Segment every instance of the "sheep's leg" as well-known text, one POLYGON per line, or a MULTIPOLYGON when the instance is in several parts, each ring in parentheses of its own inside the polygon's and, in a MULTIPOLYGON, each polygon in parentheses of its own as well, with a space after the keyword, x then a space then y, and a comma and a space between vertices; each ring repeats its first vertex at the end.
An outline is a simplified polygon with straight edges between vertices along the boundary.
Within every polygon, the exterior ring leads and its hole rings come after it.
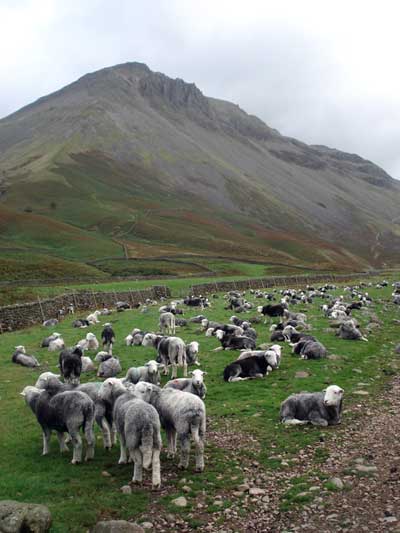
POLYGON ((82 440, 78 430, 74 431, 70 431, 73 447, 73 458, 71 462, 72 464, 76 464, 82 462, 82 440))
POLYGON ((130 449, 130 454, 133 455, 134 461, 134 474, 132 480, 133 483, 141 483, 142 481, 143 473, 142 460, 142 455, 141 450, 137 448, 132 451, 130 449))
POLYGON ((48 428, 43 428, 43 450, 42 455, 47 455, 49 452, 49 446, 51 435, 51 430, 48 428))
POLYGON ((161 484, 160 463, 160 450, 158 449, 153 449, 152 462, 152 487, 153 489, 157 489, 159 488, 161 484))
MULTIPOLYGON (((195 468, 196 472, 202 472, 204 469, 204 444, 203 437, 200 433, 194 440, 195 444, 195 458, 196 466, 195 468)), ((201 430, 198 432, 201 433, 201 430)))
POLYGON ((116 445, 117 443, 117 431, 115 423, 113 421, 111 428, 111 437, 112 445, 116 445))
POLYGON ((320 416, 319 413, 311 412, 309 415, 309 419, 312 425, 324 427, 328 426, 328 421, 320 416))
POLYGON ((177 366, 175 362, 173 362, 171 366, 172 366, 172 373, 171 378, 174 379, 177 377, 177 366))
POLYGON ((188 433, 184 433, 179 435, 180 445, 181 450, 180 451, 180 460, 178 466, 178 468, 182 469, 186 469, 187 468, 189 463, 190 446, 190 437, 188 433))
POLYGON ((183 376, 186 378, 188 374, 188 369, 187 362, 184 362, 183 365, 183 376))
POLYGON ((94 458, 95 448, 95 438, 93 428, 93 420, 92 423, 87 422, 84 431, 86 443, 87 449, 86 447, 85 462, 94 458))
POLYGON ((66 441, 65 434, 62 432, 57 432, 57 437, 59 442, 60 450, 61 453, 69 451, 69 449, 65 441, 66 441))
POLYGON ((125 437, 123 434, 119 434, 120 448, 120 457, 118 463, 119 464, 125 464, 128 462, 127 453, 126 442, 125 437))
POLYGON ((309 421, 307 420, 301 420, 293 418, 285 418, 281 421, 286 425, 304 425, 308 424, 309 421))
POLYGON ((99 422, 98 420, 98 425, 99 425, 102 431, 103 437, 103 444, 105 449, 110 450, 112 446, 111 437, 111 431, 109 425, 107 421, 103 416, 99 422))
POLYGON ((167 432, 167 441, 168 445, 167 456, 169 458, 174 457, 176 452, 176 431, 173 429, 167 429, 166 434, 167 432))

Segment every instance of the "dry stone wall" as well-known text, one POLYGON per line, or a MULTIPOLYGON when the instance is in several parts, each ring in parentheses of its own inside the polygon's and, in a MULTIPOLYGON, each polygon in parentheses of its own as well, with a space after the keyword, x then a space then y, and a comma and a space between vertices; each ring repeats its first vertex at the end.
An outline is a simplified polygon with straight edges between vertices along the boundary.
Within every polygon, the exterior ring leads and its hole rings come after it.
POLYGON ((86 291, 72 292, 48 299, 39 299, 34 302, 14 305, 10 306, 0 307, 0 333, 24 328, 41 323, 45 320, 53 318, 60 318, 60 310, 66 312, 68 307, 73 305, 75 310, 93 310, 105 307, 114 308, 117 301, 123 301, 128 303, 132 306, 142 303, 148 298, 158 300, 162 297, 166 298, 170 297, 170 291, 168 287, 162 286, 153 286, 153 287, 141 290, 117 292, 102 292, 86 291))

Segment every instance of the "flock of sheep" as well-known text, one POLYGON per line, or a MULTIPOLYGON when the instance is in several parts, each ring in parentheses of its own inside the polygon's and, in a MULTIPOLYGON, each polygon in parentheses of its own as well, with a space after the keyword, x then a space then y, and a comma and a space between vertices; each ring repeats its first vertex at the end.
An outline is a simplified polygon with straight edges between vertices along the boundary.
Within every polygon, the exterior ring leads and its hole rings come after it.
MULTIPOLYGON (((100 341, 90 332, 73 347, 67 348, 61 334, 55 333, 43 339, 41 346, 58 353, 59 374, 44 371, 33 386, 26 386, 21 393, 37 419, 43 434, 43 455, 48 454, 51 432, 56 431, 61 452, 67 451, 69 441, 73 448, 73 465, 82 461, 82 430, 86 444, 85 460, 93 459, 95 451, 94 424, 102 431, 104 448, 109 449, 119 440, 120 448, 119 464, 134 463, 133 482, 142 483, 143 469, 152 470, 152 486, 157 489, 161 483, 160 451, 162 446, 161 427, 166 431, 168 457, 174 457, 179 440, 179 468, 187 469, 192 439, 195 447, 195 470, 201 472, 204 468, 204 448, 206 429, 206 408, 204 402, 207 390, 204 381, 205 372, 196 368, 188 378, 188 366, 199 365, 199 341, 187 343, 176 335, 176 326, 183 327, 188 323, 197 323, 207 337, 214 337, 221 345, 213 350, 237 350, 240 354, 222 371, 225 382, 262 378, 279 369, 282 356, 282 342, 290 343, 294 355, 304 359, 320 359, 327 356, 327 349, 311 332, 306 313, 293 311, 299 303, 305 309, 310 302, 321 300, 320 310, 343 340, 367 341, 351 312, 371 304, 371 300, 363 284, 344 288, 342 296, 334 297, 331 293, 336 287, 328 284, 317 288, 308 286, 305 290, 275 290, 269 293, 251 290, 249 301, 244 293, 232 291, 224 295, 226 310, 236 312, 226 323, 212 321, 202 314, 185 319, 178 317, 198 307, 205 314, 212 305, 207 298, 191 297, 161 306, 157 332, 134 329, 124 338, 127 346, 149 346, 155 349, 155 358, 138 367, 130 367, 123 378, 117 377, 122 371, 120 360, 112 354, 116 338, 111 322, 104 323, 100 341), (270 344, 259 344, 254 324, 263 320, 269 323, 270 344), (80 383, 82 373, 95 371, 95 362, 99 363, 97 374, 103 381, 80 383), (171 370, 171 378, 162 389, 160 371, 167 376, 171 370), (245 320, 236 315, 255 313, 254 317, 245 320), (84 353, 98 351, 94 361, 84 353), (256 300, 269 301, 266 305, 256 306, 256 300), (183 378, 176 378, 180 367, 183 373, 183 378)), ((341 419, 343 388, 332 384, 323 392, 292 394, 281 405, 280 420, 289 425, 311 424, 322 426, 339 424, 341 419)), ((27 354, 24 346, 17 346, 11 361, 24 366, 33 367, 41 366, 35 356, 27 354)), ((102 314, 111 314, 107 309, 74 321, 74 327, 84 327, 99 324, 102 314)), ((394 283, 393 302, 400 305, 400 283, 394 283)), ((142 313, 157 302, 147 301, 142 307, 142 313)), ((388 285, 385 280, 379 286, 388 285)))

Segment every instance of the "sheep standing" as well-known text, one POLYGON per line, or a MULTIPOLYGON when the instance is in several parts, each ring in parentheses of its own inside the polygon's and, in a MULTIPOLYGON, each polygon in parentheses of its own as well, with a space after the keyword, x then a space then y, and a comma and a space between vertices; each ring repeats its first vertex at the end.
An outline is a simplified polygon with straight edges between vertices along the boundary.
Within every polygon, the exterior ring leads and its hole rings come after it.
POLYGON ((164 337, 160 339, 157 348, 158 354, 164 366, 164 374, 168 375, 168 366, 171 365, 172 371, 171 378, 177 378, 177 368, 178 366, 183 368, 183 376, 187 378, 187 371, 186 348, 184 341, 178 337, 164 337))
POLYGON ((143 466, 146 470, 152 467, 152 485, 153 489, 159 488, 161 483, 160 460, 160 453, 162 445, 159 415, 154 407, 142 399, 135 397, 141 393, 141 386, 144 387, 143 394, 151 393, 151 387, 141 383, 135 390, 133 395, 128 392, 120 396, 116 401, 114 406, 113 415, 119 436, 121 453, 120 455, 119 464, 126 464, 129 456, 134 462, 134 471, 132 481, 134 483, 141 483, 143 475, 143 466))
POLYGON ((159 323, 159 328, 162 333, 165 333, 169 335, 175 335, 176 329, 176 323, 175 316, 173 313, 169 312, 165 312, 160 314, 159 323))
POLYGON ((180 459, 178 467, 184 469, 188 467, 190 450, 190 435, 193 439, 195 444, 195 451, 196 471, 200 472, 204 470, 204 444, 206 428, 206 411, 204 403, 200 398, 192 394, 171 388, 161 389, 155 385, 151 385, 152 391, 150 402, 156 409, 160 417, 161 424, 165 429, 167 434, 168 448, 168 457, 176 455, 176 439, 179 438, 181 448, 180 459))
POLYGON ((321 426, 336 425, 340 423, 342 410, 343 389, 335 385, 331 385, 324 392, 294 394, 290 396, 281 404, 280 413, 280 418, 282 422, 288 425, 302 425, 310 423, 317 426, 321 426))
POLYGON ((84 432, 87 444, 87 448, 85 460, 93 459, 94 455, 94 448, 95 442, 93 430, 95 406, 92 400, 85 393, 78 391, 68 391, 57 394, 52 397, 45 391, 28 385, 21 393, 24 397, 27 404, 35 415, 43 431, 43 455, 47 455, 49 451, 49 444, 52 430, 56 430, 60 446, 60 452, 68 451, 64 438, 64 433, 68 432, 71 437, 73 448, 73 453, 72 464, 76 464, 82 462, 82 440, 79 432, 82 427, 84 432))
POLYGON ((30 368, 40 367, 40 365, 36 357, 32 355, 26 354, 26 350, 24 346, 20 345, 15 347, 15 351, 13 354, 11 359, 13 363, 30 368))
POLYGON ((112 349, 115 342, 115 334, 112 327, 111 323, 106 323, 102 332, 101 335, 103 350, 106 347, 109 354, 112 354, 112 349))
POLYGON ((197 369, 191 372, 193 378, 180 378, 172 380, 166 383, 163 389, 171 388, 196 395, 203 400, 206 395, 207 389, 203 378, 207 373, 201 370, 197 369))
POLYGON ((82 371, 82 351, 78 346, 73 349, 66 349, 62 351, 59 356, 59 367, 62 375, 66 383, 79 384, 80 380, 80 376, 82 371))

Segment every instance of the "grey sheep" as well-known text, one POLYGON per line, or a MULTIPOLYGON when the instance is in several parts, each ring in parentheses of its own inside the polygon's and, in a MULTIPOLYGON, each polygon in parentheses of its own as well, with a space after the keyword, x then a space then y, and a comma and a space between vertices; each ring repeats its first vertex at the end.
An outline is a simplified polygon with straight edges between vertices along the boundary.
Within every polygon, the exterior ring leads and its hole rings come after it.
POLYGON ((175 456, 176 452, 176 440, 178 436, 180 443, 180 458, 178 467, 184 469, 188 467, 190 450, 190 435, 193 439, 195 444, 195 451, 196 471, 200 472, 204 470, 204 445, 206 429, 206 411, 204 403, 200 398, 192 394, 169 388, 163 389, 151 384, 152 391, 150 402, 156 409, 160 417, 161 424, 166 431, 168 444, 168 457, 175 456))
POLYGON ((80 434, 80 429, 83 429, 87 445, 85 460, 93 459, 94 455, 94 451, 95 441, 93 429, 95 408, 93 402, 87 395, 79 391, 68 391, 59 393, 51 397, 46 391, 30 386, 24 388, 21 394, 25 399, 25 401, 35 415, 43 431, 43 455, 49 454, 49 444, 52 431, 56 431, 60 446, 60 452, 69 451, 65 441, 64 433, 68 432, 71 438, 73 447, 73 453, 72 464, 76 464, 82 462, 82 440, 80 434))
POLYGON ((105 356, 104 356, 99 366, 97 375, 100 377, 107 378, 114 377, 120 373, 122 369, 119 359, 117 357, 108 355, 107 359, 105 356))
POLYGON ((134 461, 133 483, 142 483, 143 467, 147 470, 152 466, 152 485, 153 489, 159 488, 161 483, 160 460, 160 453, 162 445, 159 416, 155 408, 144 400, 149 399, 152 390, 150 385, 141 382, 132 393, 126 392, 118 397, 114 406, 113 414, 120 442, 120 455, 119 464, 126 464, 129 458, 134 461))
POLYGON ((364 337, 358 328, 357 328, 352 320, 344 322, 339 327, 337 335, 341 338, 345 340, 360 340, 368 342, 368 339, 364 337))
POLYGON ((205 398, 207 390, 206 386, 204 383, 203 376, 207 374, 207 373, 201 370, 197 369, 191 372, 193 378, 180 378, 172 380, 166 383, 164 389, 168 388, 172 388, 178 390, 191 393, 196 395, 203 400, 205 398))
POLYGON ((327 351, 324 345, 317 341, 312 340, 304 339, 293 345, 293 353, 299 355, 300 355, 301 359, 319 359, 327 357, 327 351))
POLYGON ((39 367, 40 365, 38 361, 35 356, 27 354, 24 346, 20 345, 15 347, 15 351, 13 354, 11 359, 13 363, 21 365, 26 367, 31 368, 39 367))
POLYGON ((281 404, 280 413, 280 418, 282 422, 288 425, 302 425, 310 423, 317 426, 321 426, 336 425, 340 423, 342 410, 343 389, 335 385, 331 385, 325 391, 312 393, 303 393, 291 395, 281 404))
POLYGON ((163 367, 163 365, 154 360, 151 360, 143 366, 139 367, 131 367, 127 372, 126 377, 122 381, 123 383, 128 382, 135 384, 139 382, 146 382, 158 385, 160 384, 160 378, 159 369, 163 367))
POLYGON ((175 316, 173 313, 169 312, 163 312, 165 313, 161 313, 159 320, 159 328, 162 333, 166 333, 170 335, 175 335, 176 329, 175 316))

